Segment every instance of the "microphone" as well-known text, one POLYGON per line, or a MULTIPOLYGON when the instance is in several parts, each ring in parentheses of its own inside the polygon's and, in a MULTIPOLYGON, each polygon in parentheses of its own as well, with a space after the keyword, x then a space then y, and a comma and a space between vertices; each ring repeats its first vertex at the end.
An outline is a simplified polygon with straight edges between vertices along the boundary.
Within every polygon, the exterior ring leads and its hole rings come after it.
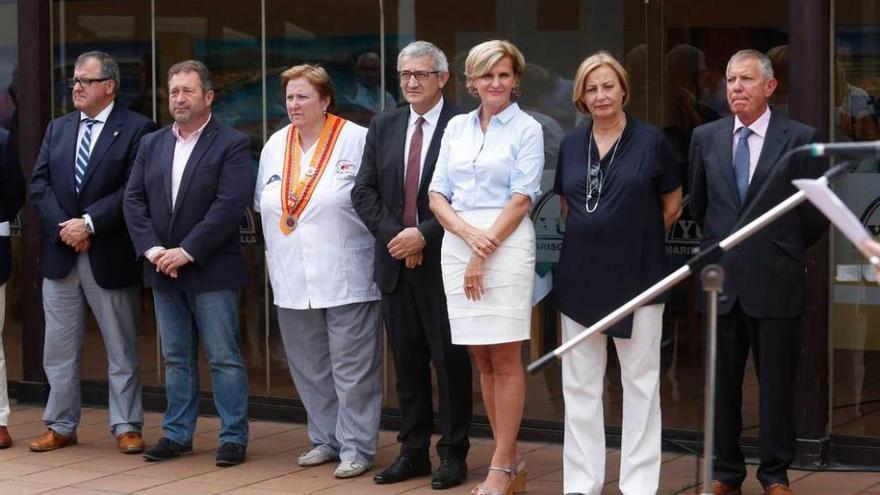
POLYGON ((807 146, 811 157, 817 157, 833 155, 859 156, 875 154, 880 154, 880 141, 865 141, 863 142, 827 143, 813 143, 807 146))

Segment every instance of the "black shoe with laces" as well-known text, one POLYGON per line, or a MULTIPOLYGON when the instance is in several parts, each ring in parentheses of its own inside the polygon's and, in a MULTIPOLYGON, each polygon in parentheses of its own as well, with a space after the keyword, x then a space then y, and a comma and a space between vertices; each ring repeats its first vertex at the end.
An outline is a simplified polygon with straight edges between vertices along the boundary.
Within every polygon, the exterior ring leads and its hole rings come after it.
POLYGON ((143 453, 143 457, 148 461, 164 461, 185 455, 189 455, 193 453, 192 447, 192 443, 183 444, 179 444, 164 437, 161 437, 155 446, 147 450, 143 453))
POLYGON ((216 465, 219 467, 226 467, 238 465, 244 462, 246 454, 246 446, 241 444, 230 442, 223 442, 219 448, 216 455, 216 465))

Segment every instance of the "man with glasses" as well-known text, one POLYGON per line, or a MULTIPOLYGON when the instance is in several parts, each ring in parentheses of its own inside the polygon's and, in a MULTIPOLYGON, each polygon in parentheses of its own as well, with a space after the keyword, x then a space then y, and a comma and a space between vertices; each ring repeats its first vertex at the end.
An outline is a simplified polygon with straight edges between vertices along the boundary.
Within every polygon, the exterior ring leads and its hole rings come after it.
POLYGON ((432 384, 430 365, 432 361, 437 375, 441 438, 436 447, 442 463, 432 477, 432 488, 443 489, 461 484, 467 475, 466 456, 469 449, 468 436, 472 413, 471 366, 466 346, 452 346, 440 264, 440 252, 443 230, 428 207, 427 189, 432 177, 444 129, 450 118, 460 112, 442 97, 441 91, 449 77, 447 60, 443 52, 431 43, 416 40, 401 51, 398 58, 401 93, 409 104, 375 117, 367 134, 364 155, 352 194, 354 208, 376 239, 374 278, 383 293, 383 315, 393 353, 402 421, 398 441, 402 444, 399 457, 387 468, 373 477, 378 484, 394 483, 431 473, 429 450, 433 424, 432 384))
POLYGON ((122 214, 122 203, 125 186, 142 136, 155 128, 149 119, 114 103, 119 87, 119 67, 107 53, 94 51, 81 54, 75 63, 73 78, 69 81, 75 111, 49 122, 30 182, 31 202, 41 221, 43 234, 43 283, 42 292, 45 316, 44 369, 50 385, 50 393, 43 417, 48 432, 29 444, 30 451, 44 452, 77 443, 76 430, 80 420, 80 353, 85 331, 86 311, 91 309, 103 337, 109 366, 109 424, 120 452, 128 454, 143 452, 144 448, 141 432, 143 417, 137 336, 140 302, 140 270, 122 214))

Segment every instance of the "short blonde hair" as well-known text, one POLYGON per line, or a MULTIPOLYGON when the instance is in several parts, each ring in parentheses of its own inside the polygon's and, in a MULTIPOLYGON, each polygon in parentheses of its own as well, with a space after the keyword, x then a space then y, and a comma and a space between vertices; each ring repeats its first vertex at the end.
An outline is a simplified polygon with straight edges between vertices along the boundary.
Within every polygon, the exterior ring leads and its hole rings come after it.
POLYGON ((471 94, 476 95, 476 91, 472 81, 490 72, 493 66, 506 57, 511 59, 514 73, 517 77, 521 77, 526 65, 524 57, 518 48, 507 40, 491 40, 476 45, 470 50, 465 62, 464 73, 467 80, 466 85, 471 94))
POLYGON ((302 64, 289 68, 281 73, 280 78, 282 92, 286 91, 286 87, 290 81, 303 78, 311 84, 316 90, 322 99, 329 98, 330 101, 328 111, 335 111, 335 90, 331 79, 329 75, 323 67, 306 64, 302 64))
POLYGON ((586 81, 590 73, 603 66, 607 66, 615 72, 624 93, 623 106, 627 104, 630 98, 630 81, 629 76, 626 70, 611 54, 605 51, 599 51, 586 58, 580 65, 576 73, 572 98, 573 103, 580 112, 586 115, 591 113, 583 101, 584 94, 586 93, 586 81))

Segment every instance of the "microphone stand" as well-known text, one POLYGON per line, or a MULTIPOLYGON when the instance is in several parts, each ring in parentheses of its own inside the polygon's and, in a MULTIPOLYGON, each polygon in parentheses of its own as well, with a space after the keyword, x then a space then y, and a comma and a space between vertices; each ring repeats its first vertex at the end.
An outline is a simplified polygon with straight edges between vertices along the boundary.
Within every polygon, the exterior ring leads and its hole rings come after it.
POLYGON ((715 407, 716 372, 717 350, 717 312, 718 294, 722 291, 725 274, 723 268, 716 264, 711 264, 703 268, 700 279, 704 290, 708 293, 706 321, 707 333, 706 364, 706 376, 704 390, 704 440, 703 450, 704 460, 702 475, 702 490, 701 495, 712 495, 712 489, 714 458, 714 429, 715 407))

